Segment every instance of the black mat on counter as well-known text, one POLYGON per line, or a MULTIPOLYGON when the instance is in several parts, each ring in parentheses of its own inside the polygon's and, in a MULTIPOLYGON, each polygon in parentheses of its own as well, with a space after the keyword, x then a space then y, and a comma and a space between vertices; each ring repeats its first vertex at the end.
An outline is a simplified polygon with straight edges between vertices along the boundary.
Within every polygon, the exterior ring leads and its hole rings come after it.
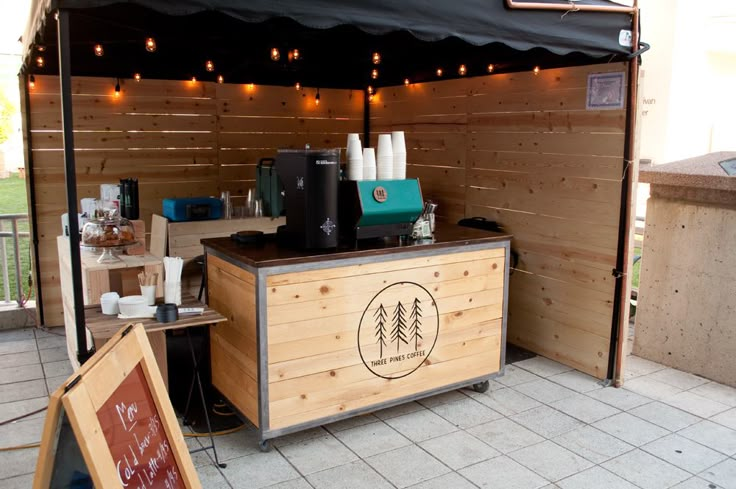
MULTIPOLYGON (((177 415, 183 416, 193 374, 193 365, 187 337, 185 331, 167 331, 167 358, 169 378, 169 395, 177 415)), ((213 432, 230 429, 241 425, 242 421, 231 409, 211 384, 211 379, 207 327, 189 328, 196 356, 201 356, 200 365, 200 372, 211 424, 213 432)), ((192 429, 198 433, 206 433, 208 430, 198 389, 195 385, 187 419, 192 429)))

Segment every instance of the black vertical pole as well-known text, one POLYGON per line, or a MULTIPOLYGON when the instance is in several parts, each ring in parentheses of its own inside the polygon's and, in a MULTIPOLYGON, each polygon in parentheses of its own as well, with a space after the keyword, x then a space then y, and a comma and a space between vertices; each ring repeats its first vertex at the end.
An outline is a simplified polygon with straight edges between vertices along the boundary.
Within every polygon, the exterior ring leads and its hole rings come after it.
POLYGON ((370 147, 370 95, 366 89, 364 92, 364 138, 363 147, 370 147))
POLYGON ((67 206, 69 217, 69 238, 70 258, 77 340, 77 350, 78 359, 81 365, 91 356, 87 346, 85 317, 82 287, 81 262, 79 243, 79 234, 75 160, 74 147, 71 77, 70 24, 69 12, 65 9, 59 9, 57 16, 57 24, 59 55, 59 73, 61 93, 62 122, 67 206))

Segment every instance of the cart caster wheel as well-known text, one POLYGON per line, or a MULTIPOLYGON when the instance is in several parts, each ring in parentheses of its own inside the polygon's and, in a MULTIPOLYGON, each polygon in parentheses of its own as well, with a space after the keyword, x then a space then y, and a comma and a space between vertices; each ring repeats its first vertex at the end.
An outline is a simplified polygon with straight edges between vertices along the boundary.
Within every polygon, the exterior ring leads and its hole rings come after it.
POLYGON ((270 452, 272 448, 270 440, 261 440, 263 441, 259 441, 259 448, 261 452, 270 452))
POLYGON ((490 385, 489 381, 482 381, 484 382, 477 383, 472 385, 473 390, 479 393, 484 393, 489 390, 489 385, 490 385))

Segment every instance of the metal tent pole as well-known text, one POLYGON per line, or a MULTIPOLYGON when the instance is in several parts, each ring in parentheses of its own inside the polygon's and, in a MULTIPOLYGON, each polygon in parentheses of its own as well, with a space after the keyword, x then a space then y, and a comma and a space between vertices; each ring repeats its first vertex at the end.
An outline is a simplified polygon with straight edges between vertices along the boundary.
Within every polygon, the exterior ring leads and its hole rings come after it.
POLYGON ((59 76, 60 80, 65 177, 67 204, 69 220, 70 259, 77 341, 77 353, 80 364, 85 363, 91 356, 87 343, 82 283, 80 248, 78 243, 79 235, 76 177, 76 170, 74 148, 71 78, 70 27, 69 10, 61 9, 57 11, 57 25, 59 56, 59 76))

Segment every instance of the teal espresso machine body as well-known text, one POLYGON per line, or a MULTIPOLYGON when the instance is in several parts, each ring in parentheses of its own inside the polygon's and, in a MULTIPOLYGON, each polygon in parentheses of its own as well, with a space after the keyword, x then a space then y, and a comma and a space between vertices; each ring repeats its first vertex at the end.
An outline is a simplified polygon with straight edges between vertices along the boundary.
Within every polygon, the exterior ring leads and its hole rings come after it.
POLYGON ((414 223, 422 213, 424 208, 420 184, 418 179, 398 180, 340 181, 339 200, 339 229, 344 238, 353 240, 411 235, 414 223))

